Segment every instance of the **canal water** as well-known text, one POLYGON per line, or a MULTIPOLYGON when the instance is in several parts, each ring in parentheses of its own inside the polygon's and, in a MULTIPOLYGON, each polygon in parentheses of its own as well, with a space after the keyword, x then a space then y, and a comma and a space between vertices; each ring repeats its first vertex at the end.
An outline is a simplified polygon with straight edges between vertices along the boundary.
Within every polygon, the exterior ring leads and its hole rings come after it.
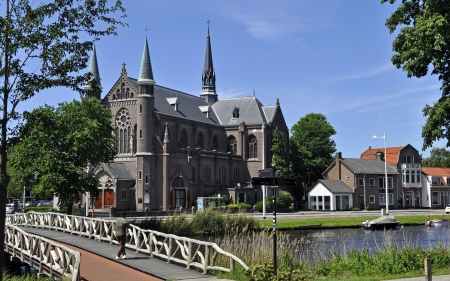
POLYGON ((404 226, 393 230, 377 231, 365 230, 361 228, 355 229, 330 229, 300 230, 282 231, 283 234, 288 234, 294 254, 299 258, 306 258, 310 260, 316 260, 327 257, 335 253, 342 255, 354 250, 360 251, 364 249, 368 249, 370 253, 375 254, 378 250, 383 249, 388 246, 392 246, 400 249, 406 246, 419 247, 425 249, 432 249, 439 245, 445 248, 450 248, 450 234, 449 227, 404 226))

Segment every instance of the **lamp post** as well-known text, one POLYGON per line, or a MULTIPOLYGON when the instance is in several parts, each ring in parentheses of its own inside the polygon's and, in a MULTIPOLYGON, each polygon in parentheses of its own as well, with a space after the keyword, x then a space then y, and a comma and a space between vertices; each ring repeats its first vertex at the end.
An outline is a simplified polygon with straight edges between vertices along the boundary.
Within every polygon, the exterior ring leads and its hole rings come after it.
POLYGON ((388 204, 389 206, 388 190, 388 186, 387 169, 387 161, 386 144, 386 134, 384 131, 384 135, 379 137, 375 135, 374 134, 373 138, 383 138, 384 140, 384 145, 385 151, 384 155, 385 169, 385 181, 386 197, 385 202, 386 200, 386 215, 390 214, 389 213, 389 209, 388 204))

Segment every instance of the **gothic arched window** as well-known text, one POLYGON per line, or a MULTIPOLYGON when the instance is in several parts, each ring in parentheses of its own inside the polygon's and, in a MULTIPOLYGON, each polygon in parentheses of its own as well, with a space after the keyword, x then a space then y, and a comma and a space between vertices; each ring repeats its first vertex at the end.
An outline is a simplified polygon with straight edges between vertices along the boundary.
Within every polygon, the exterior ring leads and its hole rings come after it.
POLYGON ((234 154, 236 153, 236 138, 234 136, 230 136, 228 139, 228 147, 227 152, 231 152, 229 153, 234 154))
POLYGON ((116 129, 117 147, 117 154, 128 154, 132 152, 132 138, 131 119, 130 112, 126 109, 120 109, 116 115, 115 120, 116 129))
POLYGON ((252 159, 257 159, 258 157, 257 144, 257 140, 255 136, 254 135, 250 135, 249 138, 248 148, 249 154, 249 158, 252 159))
POLYGON ((182 147, 186 148, 188 145, 188 135, 185 129, 183 129, 180 136, 180 143, 182 147))
POLYGON ((220 170, 220 180, 221 184, 226 184, 227 182, 226 172, 226 168, 224 167, 223 166, 220 170))
POLYGON ((240 181, 240 170, 239 168, 235 168, 233 176, 233 179, 235 183, 239 183, 240 181))
POLYGON ((211 171, 210 166, 206 165, 203 169, 203 180, 204 184, 209 184, 210 182, 211 171))
POLYGON ((219 151, 219 140, 216 134, 215 134, 213 138, 213 144, 212 148, 219 151))
POLYGON ((197 145, 198 147, 203 149, 204 147, 204 137, 202 132, 199 132, 197 136, 197 145))

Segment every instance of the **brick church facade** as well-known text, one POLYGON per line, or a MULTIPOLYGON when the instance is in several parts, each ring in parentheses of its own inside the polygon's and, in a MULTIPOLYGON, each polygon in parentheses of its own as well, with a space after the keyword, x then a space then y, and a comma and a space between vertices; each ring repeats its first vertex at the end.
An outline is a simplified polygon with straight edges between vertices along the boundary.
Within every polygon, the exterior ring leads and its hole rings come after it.
MULTIPOLYGON (((106 208, 114 206, 119 210, 168 210, 174 208, 190 208, 197 197, 226 196, 229 202, 245 202, 251 204, 263 199, 260 187, 251 186, 251 177, 258 177, 258 170, 270 167, 271 161, 271 145, 273 133, 277 125, 288 151, 289 134, 278 99, 275 105, 265 106, 254 96, 220 99, 216 91, 216 76, 213 64, 210 35, 208 28, 204 66, 202 77, 202 87, 199 95, 193 95, 155 84, 148 46, 146 38, 138 79, 129 77, 124 63, 119 78, 102 99, 102 103, 111 110, 117 143, 117 155, 113 163, 103 163, 98 167, 92 167, 99 183, 99 197, 94 199, 95 208, 106 208)), ((90 71, 95 77, 100 79, 95 50, 92 55, 90 71)))

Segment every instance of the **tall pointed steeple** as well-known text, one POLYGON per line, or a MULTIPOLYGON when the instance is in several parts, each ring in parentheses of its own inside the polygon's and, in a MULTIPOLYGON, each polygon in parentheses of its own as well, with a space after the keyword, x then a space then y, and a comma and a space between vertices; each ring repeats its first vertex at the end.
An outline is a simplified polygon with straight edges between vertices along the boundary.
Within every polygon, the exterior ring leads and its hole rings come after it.
POLYGON ((216 93, 216 89, 215 82, 216 82, 215 71, 213 65, 210 37, 209 26, 210 21, 208 19, 208 30, 207 35, 206 48, 204 68, 202 74, 202 93, 200 96, 204 98, 210 105, 217 102, 218 98, 216 93))
POLYGON ((91 85, 90 84, 94 79, 98 80, 98 85, 100 88, 94 95, 98 98, 100 99, 101 89, 101 84, 98 66, 96 52, 95 45, 93 45, 93 49, 91 57, 91 61, 89 71, 92 75, 92 76, 85 88, 87 91, 92 93, 93 90, 91 85))
POLYGON ((142 58, 140 71, 139 75, 138 82, 143 82, 146 84, 154 84, 154 81, 152 69, 149 52, 148 43, 147 39, 146 37, 145 42, 144 49, 142 58))

